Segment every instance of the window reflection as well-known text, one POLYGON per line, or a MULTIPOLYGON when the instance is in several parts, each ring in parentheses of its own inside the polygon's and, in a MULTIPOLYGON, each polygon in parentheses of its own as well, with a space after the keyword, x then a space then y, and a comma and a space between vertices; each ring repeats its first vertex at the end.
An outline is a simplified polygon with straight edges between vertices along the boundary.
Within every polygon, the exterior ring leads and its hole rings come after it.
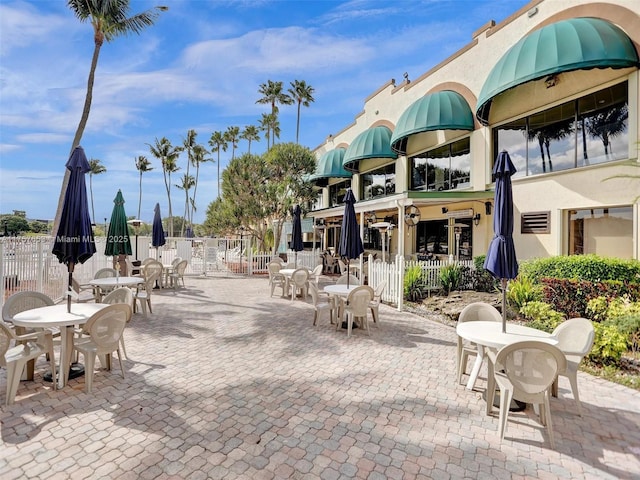
POLYGON ((626 207, 602 208, 575 210, 569 210, 569 241, 568 254, 595 254, 623 258, 633 258, 633 213, 631 205, 626 207))
POLYGON ((351 180, 349 179, 329 186, 329 199, 330 207, 333 207, 344 204, 344 198, 346 194, 347 190, 351 185, 351 180))
POLYGON ((470 142, 468 137, 459 141, 436 148, 411 158, 411 190, 418 190, 439 191, 466 188, 470 186, 470 142))
POLYGON ((363 174, 359 177, 362 179, 362 199, 368 199, 395 194, 395 162, 363 174))
POLYGON ((625 82, 552 108, 527 116, 494 129, 494 160, 500 151, 507 150, 518 171, 515 176, 536 175, 627 158, 628 146, 628 86, 625 82))

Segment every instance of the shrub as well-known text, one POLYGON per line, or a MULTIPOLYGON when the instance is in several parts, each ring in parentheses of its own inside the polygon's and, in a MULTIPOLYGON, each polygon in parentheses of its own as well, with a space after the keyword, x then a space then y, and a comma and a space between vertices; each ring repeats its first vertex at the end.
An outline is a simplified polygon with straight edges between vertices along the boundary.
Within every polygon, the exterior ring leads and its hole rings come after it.
POLYGON ((509 305, 519 311, 526 303, 536 301, 542 301, 542 291, 541 287, 536 285, 527 277, 521 275, 516 279, 509 283, 507 291, 507 298, 509 305))
POLYGON ((562 314, 552 309, 552 308, 549 304, 539 301, 532 301, 526 303, 521 307, 520 312, 528 321, 527 326, 541 330, 550 333, 561 323, 565 320, 562 314))
POLYGON ((443 290, 449 295, 451 291, 458 289, 462 281, 462 270, 459 264, 455 263, 452 263, 441 268, 440 273, 440 279, 442 286, 443 290))
POLYGON ((614 326, 627 338, 628 349, 635 353, 640 352, 640 313, 636 313, 632 314, 627 314, 608 319, 604 324, 614 326))
POLYGON ((616 280, 625 283, 640 283, 640 261, 590 255, 582 255, 560 256, 527 260, 520 263, 520 274, 529 277, 534 283, 545 277, 560 279, 578 279, 590 282, 601 282, 607 280, 616 280))
POLYGON ((594 363, 598 363, 603 365, 612 364, 618 365, 622 356, 627 350, 627 338, 625 334, 619 330, 617 326, 594 322, 595 335, 593 347, 587 358, 594 363))
POLYGON ((415 301, 421 299, 424 295, 425 285, 425 281, 421 267, 416 265, 406 270, 404 277, 403 288, 404 286, 404 298, 411 301, 415 301))
POLYGON ((480 255, 473 258, 474 266, 477 272, 478 271, 484 271, 484 264, 486 257, 486 255, 480 255))
POLYGON ((588 301, 587 306, 586 312, 587 318, 597 322, 601 322, 607 319, 607 311, 609 306, 609 302, 607 298, 603 296, 599 296, 588 301))

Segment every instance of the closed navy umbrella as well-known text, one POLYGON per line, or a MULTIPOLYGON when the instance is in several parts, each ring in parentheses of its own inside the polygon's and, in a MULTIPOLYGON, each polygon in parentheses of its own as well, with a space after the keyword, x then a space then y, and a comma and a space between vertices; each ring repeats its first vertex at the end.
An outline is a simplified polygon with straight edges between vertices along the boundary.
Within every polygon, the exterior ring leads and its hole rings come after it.
POLYGON ((58 259, 60 263, 65 263, 68 268, 68 283, 67 308, 69 313, 71 306, 72 278, 75 265, 87 261, 96 251, 89 212, 85 180, 85 174, 91 170, 82 146, 77 146, 73 151, 65 167, 70 171, 69 182, 65 194, 60 223, 53 247, 52 252, 58 259))
POLYGON ((159 203, 156 203, 154 210, 154 215, 152 227, 152 246, 156 248, 156 260, 158 257, 158 248, 166 243, 162 222, 160 208, 159 203))
MULTIPOLYGON (((338 255, 347 259, 347 276, 349 273, 349 263, 350 259, 357 259, 365 251, 361 239, 354 206, 355 202, 355 197, 351 189, 348 189, 344 199, 345 207, 341 230, 340 241, 338 247, 338 255)), ((347 277, 347 286, 349 286, 349 277, 347 277)))
POLYGON ((518 265, 513 238, 514 220, 511 176, 517 171, 506 151, 501 151, 494 165, 493 173, 495 180, 494 215, 493 223, 494 237, 489 246, 485 261, 484 266, 494 277, 501 279, 502 295, 502 313, 503 319, 502 332, 506 333, 506 288, 509 280, 518 277, 518 265))
POLYGON ((292 233, 291 249, 295 252, 294 257, 294 265, 297 269, 297 252, 303 250, 304 248, 302 236, 301 217, 301 209, 299 205, 295 205, 293 212, 292 233))

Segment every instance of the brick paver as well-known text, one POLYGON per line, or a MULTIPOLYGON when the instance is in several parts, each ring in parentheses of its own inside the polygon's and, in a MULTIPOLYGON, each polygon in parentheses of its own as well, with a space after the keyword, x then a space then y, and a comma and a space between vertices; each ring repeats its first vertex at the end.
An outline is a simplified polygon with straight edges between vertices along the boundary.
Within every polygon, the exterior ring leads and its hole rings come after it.
MULTIPOLYGON (((269 296, 266 278, 221 278, 187 277, 187 288, 157 292, 152 299, 154 313, 146 317, 136 313, 125 332, 127 345, 126 378, 121 378, 117 361, 112 372, 96 372, 93 394, 84 394, 84 378, 73 380, 63 389, 55 392, 40 378, 47 364, 40 358, 34 382, 21 382, 15 405, 1 408, 0 478, 77 479, 87 478, 186 479, 263 479, 562 478, 640 478, 640 393, 581 373, 578 377, 585 417, 577 416, 567 379, 560 379, 560 397, 551 400, 556 449, 550 449, 546 432, 531 409, 510 416, 504 443, 497 434, 497 414, 485 416, 482 395, 486 370, 472 392, 455 383, 455 329, 382 305, 380 325, 371 327, 371 337, 356 329, 351 339, 322 318, 317 327, 312 327, 313 309, 308 303, 269 296)), ((6 391, 6 372, 0 370, 0 391, 6 391)))

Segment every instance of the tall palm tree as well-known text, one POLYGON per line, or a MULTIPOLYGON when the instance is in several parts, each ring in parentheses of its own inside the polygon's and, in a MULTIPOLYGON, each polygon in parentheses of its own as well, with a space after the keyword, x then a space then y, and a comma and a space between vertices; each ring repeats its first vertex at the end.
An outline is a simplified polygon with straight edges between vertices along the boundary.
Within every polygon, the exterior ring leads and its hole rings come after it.
POLYGON ((212 161, 213 159, 206 156, 209 152, 203 145, 197 144, 193 147, 193 163, 196 169, 193 197, 191 199, 191 211, 189 219, 190 226, 193 221, 193 215, 196 210, 196 204, 195 202, 197 190, 199 176, 199 172, 200 164, 206 162, 212 161))
POLYGON ((275 142, 276 135, 279 139, 280 130, 279 127, 279 122, 276 114, 262 114, 259 124, 259 129, 265 132, 265 136, 267 140, 267 152, 270 147, 270 139, 273 139, 272 146, 275 142), (277 135, 275 129, 273 128, 277 128, 277 135))
POLYGON ((231 146, 232 150, 232 161, 235 156, 235 150, 238 145, 237 145, 239 138, 240 131, 238 126, 229 126, 224 134, 227 141, 231 146))
POLYGON ((136 168, 139 172, 139 200, 138 213, 136 218, 140 220, 141 210, 142 186, 142 177, 143 173, 153 170, 153 167, 151 167, 151 163, 145 156, 141 155, 135 159, 135 164, 136 168))
POLYGON ((93 175, 101 174, 107 171, 105 167, 101 163, 100 159, 93 159, 93 158, 89 160, 90 173, 89 171, 90 187, 91 205, 92 211, 92 215, 93 223, 96 223, 95 217, 94 206, 93 194, 92 187, 92 179, 93 175))
POLYGON ((273 82, 275 81, 268 80, 266 84, 261 84, 258 91, 263 96, 255 102, 261 104, 271 104, 271 113, 277 115, 279 111, 278 104, 285 105, 291 105, 295 101, 283 91, 283 82, 279 81, 273 82))
POLYGON ((161 161, 163 172, 165 186, 168 198, 169 218, 169 236, 173 236, 174 225, 172 212, 171 193, 170 191, 171 187, 171 173, 175 173, 180 169, 177 165, 177 160, 182 149, 181 147, 174 147, 165 136, 161 140, 155 139, 155 145, 149 145, 150 151, 153 156, 161 161))
MULTIPOLYGON (((67 4, 81 23, 89 21, 93 28, 94 49, 87 82, 87 87, 82 114, 71 147, 71 152, 80 144, 88 119, 91 106, 95 74, 101 48, 105 41, 110 42, 118 37, 128 35, 132 33, 140 34, 143 29, 154 24, 161 12, 169 9, 165 6, 157 6, 129 17, 130 0, 68 0, 67 4)), ((69 179, 69 172, 66 168, 60 195, 54 225, 54 233, 59 224, 65 194, 69 179)))
MULTIPOLYGON (((196 143, 197 132, 192 129, 188 130, 186 138, 183 139, 183 150, 187 152, 187 166, 185 175, 190 177, 190 166, 193 165, 193 148, 196 143)), ((188 214, 189 210, 189 193, 187 189, 184 209, 183 224, 182 229, 184 229, 184 223, 187 219, 188 214)))
POLYGON ((219 131, 214 131, 211 137, 208 144, 212 147, 211 152, 217 152, 217 172, 218 194, 218 198, 220 198, 221 179, 220 174, 220 152, 221 150, 226 152, 228 146, 227 141, 223 132, 219 131))
POLYGON ((296 143, 299 143, 299 137, 300 115, 301 106, 309 107, 311 103, 315 101, 313 94, 315 90, 312 86, 306 84, 305 80, 295 80, 294 82, 290 82, 291 87, 288 90, 290 96, 297 104, 297 113, 296 136, 296 143))
POLYGON ((186 199, 185 202, 185 211, 181 227, 180 236, 184 236, 185 228, 185 224, 187 224, 187 220, 189 200, 189 191, 195 184, 195 180, 193 176, 185 173, 181 179, 181 183, 174 185, 179 189, 184 191, 186 199))
POLYGON ((241 133, 239 138, 247 140, 248 144, 248 152, 250 155, 251 141, 260 141, 259 130, 257 126, 251 125, 247 125, 241 133))

